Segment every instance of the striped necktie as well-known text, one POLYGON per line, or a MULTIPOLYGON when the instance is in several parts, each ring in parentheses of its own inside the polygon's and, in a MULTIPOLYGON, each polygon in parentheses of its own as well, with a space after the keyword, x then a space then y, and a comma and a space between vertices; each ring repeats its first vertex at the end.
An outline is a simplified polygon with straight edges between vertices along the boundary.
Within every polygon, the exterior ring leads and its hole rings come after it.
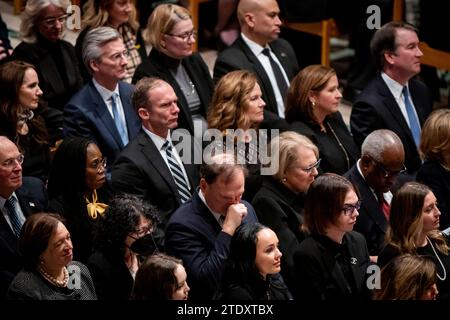
POLYGON ((166 141, 163 146, 166 153, 168 164, 178 191, 182 204, 191 198, 191 194, 189 190, 188 184, 186 180, 182 170, 178 162, 174 156, 172 150, 172 146, 169 141, 166 141))
POLYGON ((19 237, 21 229, 21 224, 19 218, 17 214, 15 203, 16 202, 16 198, 12 195, 11 197, 7 199, 4 206, 6 209, 12 228, 13 233, 18 237, 19 237))

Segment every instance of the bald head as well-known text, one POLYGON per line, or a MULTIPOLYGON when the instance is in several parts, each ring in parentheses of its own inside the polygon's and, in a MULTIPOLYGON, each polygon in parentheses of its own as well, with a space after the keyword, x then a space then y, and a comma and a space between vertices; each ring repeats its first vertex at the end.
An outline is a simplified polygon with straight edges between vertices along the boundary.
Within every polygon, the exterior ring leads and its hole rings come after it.
POLYGON ((361 152, 362 156, 366 155, 372 157, 375 161, 382 162, 383 160, 383 155, 388 149, 391 151, 395 151, 404 155, 404 148, 402 143, 399 137, 393 132, 389 130, 383 129, 373 131, 367 136, 363 143, 361 152))
POLYGON ((9 198, 14 191, 19 188, 22 184, 22 179, 21 154, 15 144, 5 136, 0 136, 0 195, 4 198, 9 198))

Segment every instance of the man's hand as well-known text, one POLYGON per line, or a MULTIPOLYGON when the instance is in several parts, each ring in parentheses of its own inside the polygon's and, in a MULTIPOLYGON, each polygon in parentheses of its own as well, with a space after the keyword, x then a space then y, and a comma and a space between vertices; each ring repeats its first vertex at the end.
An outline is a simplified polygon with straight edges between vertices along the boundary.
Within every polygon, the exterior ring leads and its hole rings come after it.
POLYGON ((7 56, 12 54, 12 50, 11 49, 7 50, 3 47, 3 44, 1 40, 0 41, 0 60, 2 60, 6 58, 7 56))
POLYGON ((229 206, 227 210, 227 212, 223 225, 222 230, 232 236, 234 233, 236 229, 240 225, 247 214, 247 208, 244 204, 240 203, 236 204, 234 204, 229 206))

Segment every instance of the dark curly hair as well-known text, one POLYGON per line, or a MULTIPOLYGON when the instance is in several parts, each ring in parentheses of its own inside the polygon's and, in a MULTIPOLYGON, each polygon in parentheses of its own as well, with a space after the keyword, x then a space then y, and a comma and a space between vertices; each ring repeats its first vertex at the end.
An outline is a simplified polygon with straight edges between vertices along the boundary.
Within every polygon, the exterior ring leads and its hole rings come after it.
POLYGON ((159 223, 158 212, 156 208, 147 201, 140 197, 135 195, 125 194, 121 194, 115 196, 110 202, 103 219, 100 220, 95 237, 95 248, 101 250, 112 252, 118 252, 122 254, 125 252, 125 240, 128 234, 135 232, 138 225, 140 217, 143 216, 151 221, 155 226, 159 223))

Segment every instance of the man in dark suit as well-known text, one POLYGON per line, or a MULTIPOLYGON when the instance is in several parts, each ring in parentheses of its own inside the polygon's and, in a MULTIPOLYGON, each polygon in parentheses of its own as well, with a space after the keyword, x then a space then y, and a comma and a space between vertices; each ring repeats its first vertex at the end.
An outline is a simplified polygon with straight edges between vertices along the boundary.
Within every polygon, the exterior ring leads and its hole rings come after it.
POLYGON ((185 140, 195 141, 188 133, 183 138, 183 153, 182 158, 172 144, 173 135, 170 130, 177 128, 178 115, 180 110, 177 104, 177 97, 172 87, 166 82, 157 78, 143 78, 137 83, 133 97, 133 105, 142 122, 142 129, 137 136, 119 155, 112 169, 112 186, 115 192, 120 192, 141 195, 158 208, 162 222, 164 228, 170 216, 179 206, 190 198, 198 183, 198 168, 193 161, 194 145, 185 140), (175 156, 174 160, 179 167, 174 169, 171 155, 175 156), (166 151, 167 145, 172 145, 170 155, 166 151))
POLYGON ((299 70, 297 60, 292 46, 285 40, 278 38, 280 31, 281 21, 279 17, 279 8, 276 0, 240 0, 238 7, 238 18, 241 28, 241 35, 231 46, 219 54, 214 67, 214 80, 218 81, 223 75, 231 71, 245 69, 253 72, 257 75, 263 99, 266 103, 266 107, 262 127, 282 129, 286 129, 287 125, 284 120, 284 104, 285 94, 291 80, 299 70))
POLYGON ((0 207, 1 211, 0 224, 0 300, 4 299, 9 284, 22 267, 21 257, 18 251, 18 239, 21 228, 26 219, 31 213, 44 210, 46 206, 42 207, 41 205, 45 205, 46 198, 41 196, 44 192, 44 187, 42 181, 36 178, 30 178, 30 183, 28 187, 22 186, 22 170, 23 156, 19 151, 16 145, 6 137, 0 135, 0 207), (35 198, 39 198, 44 201, 36 201, 35 198))
MULTIPOLYGON (((96 142, 102 152, 108 159, 108 163, 112 164, 118 154, 139 132, 140 125, 139 120, 131 105, 132 85, 119 81, 126 76, 127 52, 120 34, 115 29, 108 27, 99 27, 88 32, 83 45, 83 60, 93 77, 92 81, 85 85, 69 102, 64 109, 64 135, 69 136, 78 136, 88 138, 96 142)), ((107 168, 109 174, 110 165, 107 168)))
POLYGON ((257 222, 256 212, 248 202, 240 200, 244 191, 245 173, 245 168, 237 163, 232 154, 217 154, 205 160, 200 171, 200 187, 189 201, 179 208, 172 216, 168 223, 166 235, 166 252, 182 259, 188 275, 187 281, 191 289, 189 296, 194 300, 210 300, 219 286, 229 252, 230 241, 237 227, 242 223, 257 222))
POLYGON ((420 57, 423 55, 418 46, 419 42, 416 29, 411 25, 400 22, 390 22, 376 32, 371 43, 372 53, 377 60, 381 71, 366 87, 353 105, 350 123, 355 142, 360 145, 369 133, 377 129, 389 129, 396 133, 403 143, 405 151, 406 166, 410 175, 414 177, 422 162, 418 152, 421 127, 432 109, 432 103, 428 90, 424 84, 412 78, 420 72, 420 57))
POLYGON ((383 247, 384 239, 389 222, 390 205, 393 195, 394 190, 398 188, 398 176, 405 168, 404 164, 405 156, 403 145, 400 139, 394 132, 384 129, 373 131, 373 132, 367 136, 362 145, 362 156, 357 162, 344 176, 350 180, 358 189, 362 203, 354 230, 360 232, 365 236, 370 255, 372 261, 376 263, 377 256, 383 247))

